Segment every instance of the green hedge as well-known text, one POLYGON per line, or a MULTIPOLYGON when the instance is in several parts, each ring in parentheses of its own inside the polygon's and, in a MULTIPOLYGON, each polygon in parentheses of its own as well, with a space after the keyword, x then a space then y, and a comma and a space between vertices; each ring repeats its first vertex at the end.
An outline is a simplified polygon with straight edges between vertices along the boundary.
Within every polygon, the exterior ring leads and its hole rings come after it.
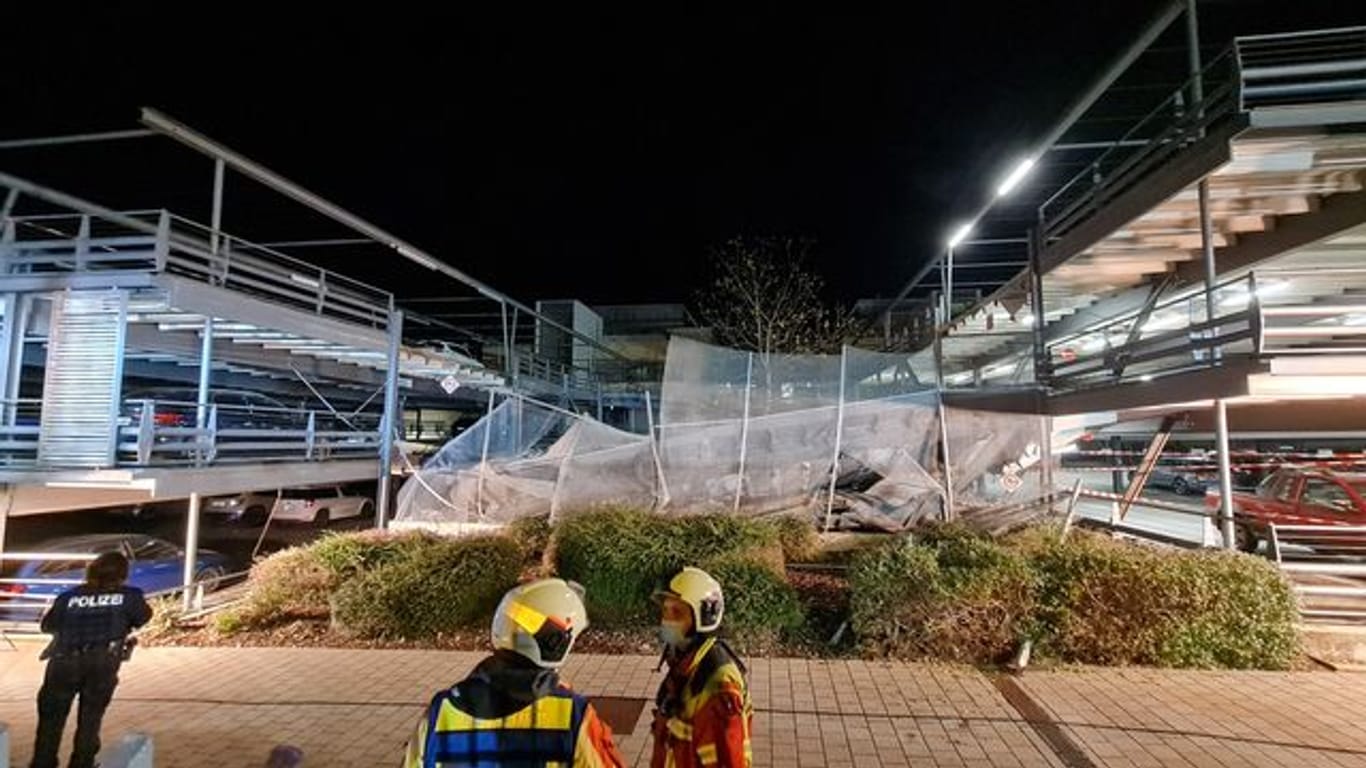
POLYGON ((721 583, 725 597, 724 627, 727 633, 747 640, 769 641, 781 634, 795 631, 803 624, 804 615, 796 591, 786 580, 783 573, 775 570, 770 563, 759 561, 744 555, 731 555, 702 562, 698 564, 721 583))
POLYGON ((1153 664, 1166 666, 1286 669, 1299 652, 1297 604, 1292 590, 1277 569, 1265 559, 1234 553, 1161 550, 1127 545, 1085 533, 1062 544, 1031 542, 1027 547, 1041 577, 1041 623, 1046 651, 1062 659, 1104 664, 1153 664))
POLYGON ((408 639, 429 638, 488 620, 504 592, 516 584, 523 564, 523 552, 512 540, 497 535, 467 538, 412 540, 407 550, 342 582, 332 598, 332 619, 342 631, 366 637, 408 639))
POLYGON ((816 526, 809 517, 785 516, 774 519, 772 523, 776 528, 785 561, 789 563, 808 563, 816 561, 820 555, 821 546, 816 526))
POLYGON ((904 536, 856 555, 850 569, 851 623, 865 652, 876 656, 923 657, 964 662, 995 662, 1010 654, 1024 633, 1034 609, 1034 577, 1025 558, 988 539, 965 535, 931 538, 919 544, 904 536))
POLYGON ((329 622, 346 632, 368 637, 411 638, 428 637, 482 621, 490 615, 504 591, 516 583, 523 565, 523 551, 507 537, 446 538, 420 533, 369 532, 330 534, 309 545, 282 550, 262 560, 253 567, 243 603, 216 616, 216 628, 227 635, 241 630, 262 629, 294 621, 329 622))
POLYGON ((324 620, 330 617, 329 598, 339 581, 334 572, 322 563, 310 548, 289 548, 273 554, 252 566, 245 596, 240 604, 215 616, 219 629, 229 633, 240 629, 259 629, 296 620, 324 620))
POLYGON ((1152 549, 1080 532, 1059 544, 1056 531, 1036 530, 1000 543, 954 527, 935 527, 915 539, 901 538, 857 556, 851 572, 851 622, 866 653, 941 658, 975 662, 999 662, 1025 637, 1036 639, 1038 654, 1081 663, 1279 669, 1287 667, 1298 653, 1297 614, 1293 592, 1275 568, 1264 560, 1244 555, 1152 549))
MULTIPOLYGON (((569 516, 556 527, 553 546, 555 570, 559 576, 580 582, 586 589, 590 619, 600 626, 648 626, 657 622, 657 609, 651 596, 673 574, 686 565, 705 566, 710 563, 732 563, 735 557, 771 572, 775 581, 772 592, 790 589, 782 580, 782 553, 776 526, 729 515, 666 517, 622 507, 604 507, 569 516)), ((740 617, 730 628, 746 630, 745 622, 755 617, 744 604, 738 589, 727 589, 728 610, 740 617), (732 607, 736 598, 741 601, 738 611, 732 607)), ((757 579, 753 569, 735 567, 733 579, 757 579)), ((765 626, 780 626, 789 620, 787 614, 759 622, 765 626)))

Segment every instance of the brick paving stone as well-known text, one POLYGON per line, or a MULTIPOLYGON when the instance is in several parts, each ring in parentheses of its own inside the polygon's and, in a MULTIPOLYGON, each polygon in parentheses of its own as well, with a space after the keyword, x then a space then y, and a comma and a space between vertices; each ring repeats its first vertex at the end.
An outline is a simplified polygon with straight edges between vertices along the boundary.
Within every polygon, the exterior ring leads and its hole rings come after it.
MULTIPOLYGON (((141 650, 122 675, 123 680, 106 722, 106 742, 135 729, 153 734, 160 766, 259 766, 272 745, 286 742, 302 748, 313 766, 392 766, 431 691, 460 679, 483 654, 434 651, 239 648, 158 648, 141 650)), ((1027 673, 1018 683, 1094 764, 1101 766, 1366 766, 1366 676, 1323 673, 1238 673, 1119 669, 1027 673)), ((1008 768, 1064 765, 1057 755, 982 673, 968 668, 855 660, 755 659, 750 665, 755 706, 754 750, 756 766, 986 766, 1008 768)), ((32 745, 34 696, 43 671, 34 644, 15 652, 0 651, 0 720, 9 723, 15 764, 23 764, 32 745)), ((563 673, 584 694, 651 700, 659 680, 653 657, 575 655, 563 673)), ((644 708, 631 734, 619 734, 618 744, 631 766, 648 765, 650 711, 644 708)))

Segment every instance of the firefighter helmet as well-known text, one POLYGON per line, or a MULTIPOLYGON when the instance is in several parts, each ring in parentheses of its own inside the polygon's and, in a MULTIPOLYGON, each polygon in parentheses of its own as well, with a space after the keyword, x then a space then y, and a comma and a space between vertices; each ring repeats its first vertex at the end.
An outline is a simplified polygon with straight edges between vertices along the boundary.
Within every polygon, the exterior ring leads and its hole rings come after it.
POLYGON ((575 640, 590 625, 583 600, 583 588, 576 583, 557 579, 543 579, 513 588, 504 595, 494 615, 491 631, 494 648, 516 652, 541 667, 551 669, 561 666, 566 659, 575 640))
POLYGON ((706 572, 698 568, 689 566, 684 568, 670 580, 667 588, 660 594, 676 598, 689 606, 692 612, 695 632, 708 633, 717 630, 721 623, 724 611, 724 598, 720 583, 706 572))

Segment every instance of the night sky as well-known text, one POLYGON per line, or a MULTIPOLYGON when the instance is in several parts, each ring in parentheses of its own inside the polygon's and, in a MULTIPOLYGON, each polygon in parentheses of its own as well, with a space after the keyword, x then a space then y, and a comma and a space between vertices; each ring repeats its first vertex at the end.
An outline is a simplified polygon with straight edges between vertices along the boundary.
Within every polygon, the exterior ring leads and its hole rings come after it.
MULTIPOLYGON (((224 18, 217 10, 194 21, 188 11, 141 15, 124 10, 37 20, 8 18, 0 139, 136 127, 138 106, 155 106, 521 299, 576 297, 596 303, 685 300, 703 280, 706 246, 735 234, 790 234, 817 240, 817 265, 839 300, 892 294, 941 244, 952 222, 974 210, 996 181, 1151 17, 1160 3, 1149 0, 1085 1, 903 4, 899 13, 825 17, 777 7, 771 13, 647 14, 576 10, 574 15, 546 15, 529 5, 502 17, 394 12, 369 3, 363 13, 320 12, 312 17, 224 18)), ((76 149, 0 153, 0 167, 115 207, 169 207, 207 222, 211 162, 162 138, 76 149)), ((1226 1, 1202 3, 1202 36, 1211 56, 1235 34, 1366 23, 1366 3, 1226 1)), ((228 186, 225 228, 253 239, 346 234, 316 221, 285 218, 275 200, 239 178, 228 186)), ((373 252, 307 256, 409 296, 450 293, 457 287, 395 264, 399 257, 373 252)), ((1075 137, 1113 137, 1142 113, 1143 88, 1108 106, 1075 137)), ((1184 60, 1179 30, 1142 61, 1143 79, 1174 86, 1184 60)))

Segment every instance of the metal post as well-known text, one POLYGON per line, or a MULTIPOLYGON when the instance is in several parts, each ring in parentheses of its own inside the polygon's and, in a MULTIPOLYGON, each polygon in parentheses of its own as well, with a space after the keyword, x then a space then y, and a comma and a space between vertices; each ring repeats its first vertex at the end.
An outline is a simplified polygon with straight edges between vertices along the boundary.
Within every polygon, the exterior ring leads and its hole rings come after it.
MULTIPOLYGON (((1216 310, 1215 288, 1217 277, 1213 240, 1212 222, 1209 209, 1209 190, 1208 177, 1200 179, 1197 188, 1200 234, 1205 280, 1204 292, 1207 324, 1215 320, 1216 310)), ((1188 64, 1188 72, 1192 80, 1192 105, 1198 110, 1201 106, 1204 98, 1201 74, 1201 58, 1199 48, 1198 14, 1195 0, 1186 0, 1186 21, 1188 64)), ((1211 346, 1207 352, 1211 366, 1220 357, 1219 351, 1211 346)), ((1216 334, 1211 326, 1205 333, 1216 334)))
POLYGON ((943 463, 942 470, 944 486, 943 502, 944 506, 944 521, 951 521, 955 519, 955 496, 952 478, 947 411, 943 403, 942 388, 938 394, 938 408, 940 424, 941 450, 943 463))
MULTIPOLYGON (((0 397, 4 397, 8 394, 10 378, 19 376, 19 369, 11 369, 8 363, 12 357, 11 352, 15 344, 23 341, 16 342, 15 325, 19 294, 6 292, 0 300, 0 307, 2 307, 4 328, 0 336, 0 393, 0 397)), ((4 408, 0 408, 0 418, 5 419, 4 424, 14 426, 14 421, 10 419, 12 403, 6 403, 4 408)))
POLYGON ((740 442, 737 480, 733 511, 738 513, 742 497, 746 464, 747 444, 751 399, 753 359, 754 355, 751 351, 747 358, 747 367, 745 395, 743 411, 741 437, 740 442))
POLYGON ((504 368, 507 369, 512 357, 511 337, 509 331, 509 322, 506 302, 499 302, 502 333, 504 364, 504 368))
MULTIPOLYGON (((1052 431, 1051 416, 1045 413, 1040 415, 1040 436, 1041 482, 1043 494, 1051 497, 1054 491, 1054 472, 1052 450, 1052 431)), ((1054 511, 1054 503, 1050 500, 1047 505, 1050 512, 1054 511)))
POLYGON ((222 220, 224 175, 225 171, 224 159, 218 158, 215 161, 211 218, 210 247, 211 252, 216 258, 218 254, 222 220))
POLYGON ((7 367, 4 395, 6 408, 5 423, 12 426, 16 424, 23 362, 28 326, 33 307, 34 296, 28 294, 18 294, 14 303, 15 313, 12 320, 8 313, 5 318, 6 332, 8 336, 8 356, 4 363, 7 367))
POLYGON ((1045 312, 1043 290, 1043 276, 1040 265, 1039 227, 1031 230, 1027 239, 1030 283, 1031 310, 1033 318, 1032 334, 1034 365, 1034 378, 1036 383, 1042 385, 1047 384, 1049 362, 1046 351, 1045 326, 1045 312))
POLYGON ((14 484, 0 484, 0 554, 5 551, 6 532, 9 513, 13 505, 16 491, 14 484))
POLYGON ((656 501, 656 509, 662 509, 670 500, 665 474, 663 470, 658 447, 658 442, 654 422, 652 402, 649 391, 645 390, 645 400, 647 421, 653 458, 655 465, 659 490, 656 501))
MULTIPOLYGON (((1209 210, 1209 185, 1208 178, 1202 178, 1198 184, 1198 200, 1205 284, 1204 291, 1207 323, 1212 323, 1216 314, 1216 304, 1215 289, 1217 277, 1213 240, 1212 223, 1209 210)), ((1211 345, 1208 351, 1210 364, 1213 365, 1220 357, 1219 350, 1211 345)), ((1204 333, 1217 337, 1217 330, 1210 325, 1204 333)))
MULTIPOLYGON (((210 400, 211 366, 211 356, 214 333, 214 321, 212 316, 206 316, 201 337, 201 348, 200 352, 198 386, 196 404, 196 444, 202 441, 207 422, 207 411, 210 400)), ((202 464, 206 457, 206 452, 202 448, 196 451, 197 463, 202 464)))
POLYGON ((944 385, 943 362, 943 351, 940 319, 943 311, 942 299, 935 308, 935 320, 933 330, 933 349, 935 380, 938 388, 942 392, 944 385))
POLYGON ((1218 467, 1221 499, 1220 500, 1220 525, 1225 549, 1235 548, 1233 518, 1232 487, 1229 441, 1229 433, 1226 400, 1216 399, 1214 405, 1216 421, 1216 432, 1218 467))
POLYGON ((487 458, 493 425, 492 419, 495 403, 495 392, 490 389, 488 404, 484 424, 484 432, 481 450, 481 458, 477 483, 476 506, 476 513, 482 520, 483 514, 483 491, 487 458))
POLYGON ((947 252, 944 271, 945 280, 944 284, 945 290, 945 312, 944 317, 945 333, 947 333, 948 327, 952 324, 953 314, 953 276, 955 249, 950 247, 947 252))
POLYGON ((201 511, 201 498, 199 493, 195 492, 190 494, 187 515, 186 536, 182 591, 182 611, 188 611, 192 608, 193 592, 193 585, 197 573, 198 545, 201 511))
POLYGON ((1197 0, 1186 0, 1185 16, 1186 22, 1188 65, 1188 72, 1193 77, 1192 86, 1193 106, 1198 109, 1203 101, 1204 97, 1202 78, 1198 76, 1202 68, 1201 57, 1199 47, 1199 33, 1197 0))
POLYGON ((841 445, 844 416, 845 386, 847 359, 847 346, 843 346, 841 352, 840 376, 836 426, 832 463, 827 499, 827 506, 823 529, 828 532, 830 527, 836 483, 838 477, 840 449, 841 445))
POLYGON ((392 478, 391 466, 394 447, 395 424, 401 424, 398 401, 399 353, 404 317, 402 310, 392 310, 389 317, 389 333, 386 368, 384 408, 381 421, 379 482, 377 503, 376 526, 382 529, 388 526, 392 478))
POLYGON ((305 459, 311 461, 314 457, 316 437, 316 411, 309 410, 306 424, 305 447, 305 459))

